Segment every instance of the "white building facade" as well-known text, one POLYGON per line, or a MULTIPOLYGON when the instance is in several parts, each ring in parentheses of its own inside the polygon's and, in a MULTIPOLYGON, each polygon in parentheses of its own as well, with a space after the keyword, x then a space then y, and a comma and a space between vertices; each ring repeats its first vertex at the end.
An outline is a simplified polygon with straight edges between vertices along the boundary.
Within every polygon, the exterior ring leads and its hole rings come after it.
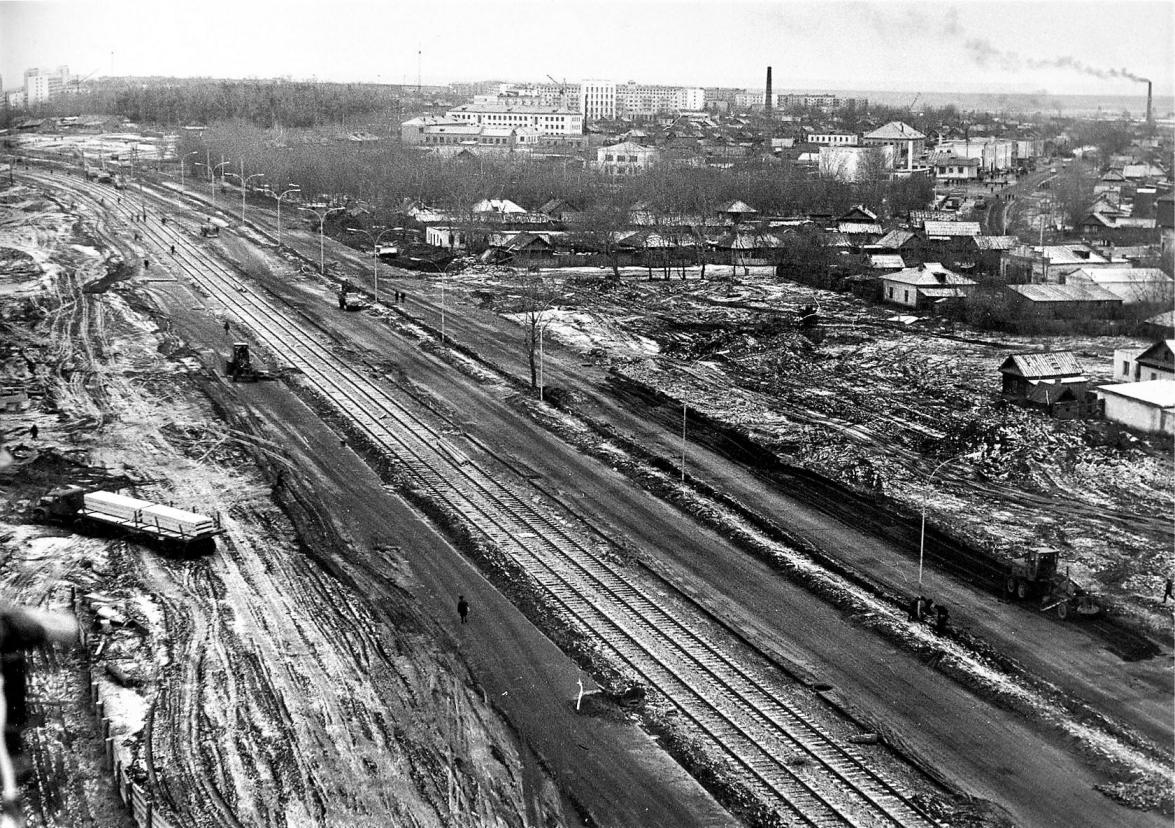
POLYGON ((631 142, 617 144, 597 148, 596 167, 606 174, 616 176, 632 175, 640 173, 657 163, 660 159, 660 151, 653 147, 647 147, 631 142))
POLYGON ((617 113, 617 85, 614 81, 602 80, 586 80, 581 83, 579 92, 580 110, 584 118, 591 120, 606 118, 615 118, 617 113))
POLYGON ((582 113, 555 107, 517 107, 506 105, 485 103, 466 105, 449 110, 444 117, 448 121, 491 127, 533 127, 543 135, 582 135, 584 118, 582 113))
POLYGON ((1175 381, 1166 379, 1144 381, 1102 386, 1095 390, 1104 403, 1104 413, 1105 419, 1145 433, 1175 435, 1175 381))

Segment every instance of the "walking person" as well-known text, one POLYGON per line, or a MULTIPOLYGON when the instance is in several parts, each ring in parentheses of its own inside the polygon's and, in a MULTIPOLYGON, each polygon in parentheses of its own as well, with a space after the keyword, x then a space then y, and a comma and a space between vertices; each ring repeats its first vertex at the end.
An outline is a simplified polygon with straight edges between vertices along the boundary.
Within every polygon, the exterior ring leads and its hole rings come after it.
POLYGON ((1162 602, 1164 604, 1170 599, 1175 600, 1175 578, 1168 576, 1165 582, 1165 587, 1162 602))
POLYGON ((470 605, 462 594, 458 596, 457 609, 462 624, 466 624, 470 609, 470 605))
POLYGON ((29 431, 30 435, 33 440, 37 440, 39 432, 38 426, 34 422, 30 427, 29 431))
POLYGON ((230 333, 230 324, 228 320, 225 320, 223 326, 226 338, 230 333))

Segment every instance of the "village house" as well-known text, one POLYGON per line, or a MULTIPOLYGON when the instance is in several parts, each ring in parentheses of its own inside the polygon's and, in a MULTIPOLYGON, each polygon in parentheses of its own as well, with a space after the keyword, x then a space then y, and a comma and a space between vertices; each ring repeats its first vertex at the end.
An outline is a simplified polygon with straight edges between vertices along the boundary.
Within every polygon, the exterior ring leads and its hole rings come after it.
POLYGON ((1104 403, 1104 419, 1144 433, 1175 436, 1175 380, 1157 379, 1120 384, 1104 385, 1095 390, 1104 403))
POLYGON ((881 276, 883 301, 917 309, 924 308, 942 299, 965 299, 977 286, 976 282, 951 271, 938 262, 930 262, 881 276))
POLYGON ((1175 380, 1175 339, 1164 339, 1142 349, 1116 349, 1114 353, 1114 380, 1119 383, 1148 381, 1162 379, 1175 380))
POLYGON ((1063 420, 1092 415, 1096 408, 1096 400, 1089 395, 1089 383, 1074 355, 1067 351, 1015 354, 1007 357, 999 367, 1002 378, 1002 395, 1009 400, 1044 409, 1052 416, 1063 420))

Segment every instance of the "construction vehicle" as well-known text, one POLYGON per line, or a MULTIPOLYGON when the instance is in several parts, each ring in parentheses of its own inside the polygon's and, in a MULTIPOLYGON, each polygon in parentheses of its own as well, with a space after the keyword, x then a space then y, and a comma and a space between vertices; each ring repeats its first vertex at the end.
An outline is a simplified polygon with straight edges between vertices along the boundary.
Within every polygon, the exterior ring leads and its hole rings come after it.
POLYGON ((251 357, 248 343, 238 342, 233 344, 232 356, 226 363, 226 374, 234 382, 254 382, 268 377, 253 364, 251 357))
POLYGON ((119 173, 115 173, 108 176, 108 182, 103 182, 101 178, 99 180, 100 183, 110 183, 115 189, 122 190, 126 188, 126 182, 124 177, 119 173))
POLYGON ((215 547, 215 536, 224 532, 218 515, 214 518, 106 491, 89 491, 77 485, 52 490, 40 499, 32 512, 33 519, 39 522, 64 524, 79 531, 120 535, 152 543, 163 548, 196 554, 213 551, 215 547))
POLYGON ((351 294, 354 289, 349 281, 343 281, 339 287, 337 295, 339 309, 347 311, 357 311, 362 310, 368 307, 368 303, 362 297, 357 294, 351 294))
POLYGON ((200 231, 201 237, 215 237, 219 236, 220 226, 210 220, 209 221, 201 224, 200 231))
POLYGON ((1094 616, 1100 611, 1094 597, 1072 579, 1067 570, 1062 574, 1059 570, 1059 554, 1057 550, 1046 547, 1037 547, 1029 550, 1024 556, 1011 561, 1005 583, 1006 592, 1011 598, 1020 600, 1039 599, 1041 611, 1055 610, 1059 619, 1065 620, 1074 615, 1083 616, 1094 616))

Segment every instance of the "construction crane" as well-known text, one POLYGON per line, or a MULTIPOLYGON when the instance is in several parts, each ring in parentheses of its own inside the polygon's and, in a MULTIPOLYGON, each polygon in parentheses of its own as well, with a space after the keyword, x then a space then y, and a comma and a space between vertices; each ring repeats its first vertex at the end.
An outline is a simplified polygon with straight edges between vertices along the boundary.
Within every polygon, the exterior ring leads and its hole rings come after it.
POLYGON ((567 82, 565 77, 562 83, 549 74, 546 75, 552 82, 558 86, 558 90, 560 97, 562 108, 568 108, 567 93, 567 82))
POLYGON ((100 67, 92 71, 84 77, 79 79, 74 78, 75 89, 75 93, 79 92, 81 84, 87 81, 99 72, 100 67))
POLYGON ((907 112, 912 112, 914 106, 922 96, 922 92, 918 92, 915 96, 911 101, 907 107, 907 112))

